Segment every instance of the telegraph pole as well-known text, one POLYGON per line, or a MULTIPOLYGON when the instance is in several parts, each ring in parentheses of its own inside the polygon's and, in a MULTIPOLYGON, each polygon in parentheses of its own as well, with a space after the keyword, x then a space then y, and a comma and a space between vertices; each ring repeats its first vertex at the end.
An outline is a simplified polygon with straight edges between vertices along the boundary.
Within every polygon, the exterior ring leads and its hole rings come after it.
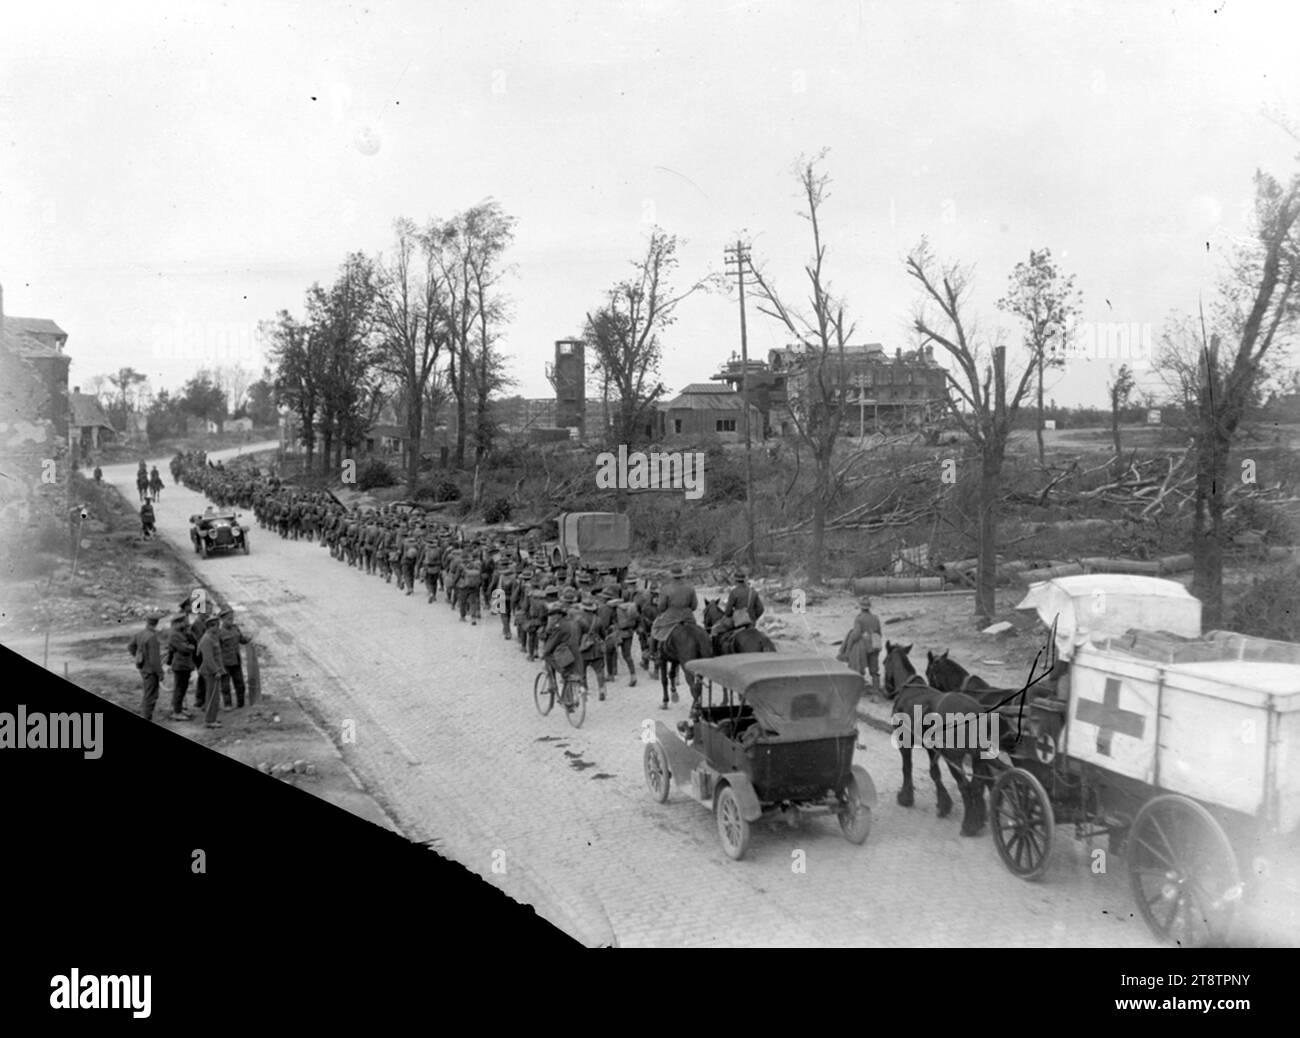
POLYGON ((738 239, 735 245, 723 249, 729 276, 734 273, 738 281, 739 295, 742 372, 741 385, 746 492, 747 558, 751 568, 756 565, 756 537, 753 505, 750 414, 747 338, 745 303, 745 272, 750 264, 750 255, 748 246, 738 239))

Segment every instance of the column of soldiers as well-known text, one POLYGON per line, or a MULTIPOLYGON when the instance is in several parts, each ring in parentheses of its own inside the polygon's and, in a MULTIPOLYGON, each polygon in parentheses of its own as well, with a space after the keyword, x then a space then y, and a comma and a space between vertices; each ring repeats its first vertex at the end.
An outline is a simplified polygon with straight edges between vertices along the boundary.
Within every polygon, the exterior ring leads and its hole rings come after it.
MULTIPOLYGON (((326 491, 285 485, 273 475, 261 475, 255 469, 209 463, 201 453, 174 458, 173 467, 187 487, 203 493, 219 505, 251 509, 259 525, 285 538, 318 543, 332 558, 381 579, 409 597, 421 586, 428 605, 437 604, 439 594, 461 621, 477 626, 485 607, 500 617, 502 640, 512 641, 527 660, 549 660, 560 644, 569 644, 575 662, 561 670, 588 683, 588 672, 594 674, 599 698, 606 699, 609 683, 618 678, 620 658, 632 687, 638 682, 632 642, 637 641, 642 669, 653 673, 652 625, 662 610, 695 600, 694 590, 675 568, 673 581, 661 590, 658 583, 591 573, 572 565, 548 564, 536 532, 517 537, 465 537, 460 529, 414 508, 389 505, 365 508, 343 505, 326 491)), ((744 586, 727 599, 727 615, 744 586)))

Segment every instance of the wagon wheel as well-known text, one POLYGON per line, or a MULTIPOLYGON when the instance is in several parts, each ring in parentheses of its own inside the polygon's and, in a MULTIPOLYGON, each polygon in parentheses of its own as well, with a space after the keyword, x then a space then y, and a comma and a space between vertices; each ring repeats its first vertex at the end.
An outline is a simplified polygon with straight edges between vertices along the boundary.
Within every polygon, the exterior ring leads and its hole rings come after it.
POLYGON ((1031 772, 1013 767, 998 778, 992 790, 990 808, 993 819, 993 839, 998 852, 1007 869, 1024 880, 1037 880, 1043 875, 1049 862, 1054 832, 1054 817, 1050 801, 1041 783, 1031 772))
POLYGON ((549 686, 547 682, 547 676, 545 672, 539 672, 535 678, 534 691, 535 704, 539 713, 545 717, 552 710, 555 700, 555 693, 549 686))
POLYGON ((1161 795, 1144 804, 1133 824, 1127 843, 1128 869, 1136 902, 1151 931, 1163 941, 1189 948, 1222 943, 1228 934, 1242 887, 1235 855, 1222 828, 1202 805, 1180 796, 1161 795))
POLYGON ((719 836, 725 852, 734 860, 740 860, 746 852, 750 841, 750 824, 743 816, 738 799, 730 786, 724 786, 718 792, 715 804, 715 812, 719 836))
POLYGON ((587 706, 587 696, 586 689, 580 682, 569 682, 566 687, 566 717, 573 728, 580 728, 585 719, 587 706))
POLYGON ((661 746, 655 741, 646 744, 643 756, 644 773, 649 790, 658 803, 665 803, 669 795, 670 771, 666 756, 661 746))
POLYGON ((837 813, 838 821, 847 840, 856 845, 862 845, 868 838, 872 823, 872 811, 870 806, 862 802, 860 792, 856 781, 850 779, 844 793, 844 805, 837 813))

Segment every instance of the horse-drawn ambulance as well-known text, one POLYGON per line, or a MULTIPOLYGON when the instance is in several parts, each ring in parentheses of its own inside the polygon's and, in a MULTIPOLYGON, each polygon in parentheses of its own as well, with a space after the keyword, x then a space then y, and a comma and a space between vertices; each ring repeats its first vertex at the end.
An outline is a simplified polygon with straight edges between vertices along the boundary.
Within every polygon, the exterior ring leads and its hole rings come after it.
POLYGON ((1046 626, 1056 625, 1056 653, 1068 666, 1053 695, 1030 701, 1030 733, 994 785, 991 804, 994 842, 1006 867, 1025 879, 1039 879, 1047 867, 1056 822, 1073 823, 1078 838, 1109 837, 1111 851, 1123 854, 1139 911, 1156 936, 1176 944, 1199 945, 1226 941, 1238 908, 1248 900, 1271 855, 1294 843, 1300 823, 1300 646, 1220 631, 1201 634, 1201 603, 1176 582, 1136 576, 1092 575, 1060 578, 1033 585, 1019 609, 1035 609, 1046 626))

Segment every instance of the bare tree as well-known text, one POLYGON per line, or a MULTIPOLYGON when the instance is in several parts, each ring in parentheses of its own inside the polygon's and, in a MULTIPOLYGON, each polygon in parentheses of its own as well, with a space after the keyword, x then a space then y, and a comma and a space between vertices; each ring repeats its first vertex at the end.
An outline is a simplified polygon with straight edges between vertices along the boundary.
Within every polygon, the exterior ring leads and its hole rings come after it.
POLYGON ((107 381, 115 387, 117 394, 110 412, 114 418, 119 419, 125 429, 129 414, 135 409, 135 392, 138 387, 147 382, 147 376, 137 371, 132 367, 123 367, 116 372, 107 376, 107 381))
POLYGON ((669 283, 678 263, 676 255, 680 240, 655 226, 651 231, 644 256, 633 262, 633 274, 610 288, 600 309, 588 313, 583 337, 592 357, 593 375, 602 385, 602 395, 617 394, 618 402, 612 434, 621 442, 635 442, 645 438, 639 434, 644 417, 665 390, 657 377, 662 356, 661 334, 674 323, 677 305, 697 291, 710 289, 716 282, 716 276, 706 276, 678 294, 669 283))
POLYGON ((978 519, 978 564, 975 611, 979 617, 993 617, 996 606, 996 547, 1001 471, 1009 436, 1035 366, 1029 363, 1009 392, 1004 345, 994 345, 991 363, 980 373, 981 358, 976 345, 976 328, 965 314, 971 285, 971 271, 956 264, 939 264, 924 238, 906 259, 906 271, 918 283, 922 296, 913 317, 913 327, 924 343, 937 342, 955 362, 961 377, 948 376, 961 402, 949 399, 949 410, 980 456, 978 519))
POLYGON ((845 350, 855 328, 846 318, 844 301, 833 294, 824 267, 827 248, 822 236, 821 210, 828 197, 829 177, 818 168, 826 153, 825 149, 813 158, 801 157, 793 167, 806 211, 799 214, 809 221, 812 238, 812 259, 803 266, 810 294, 806 310, 786 303, 763 270, 753 269, 759 311, 780 323, 795 339, 802 352, 800 379, 804 387, 803 392, 787 393, 787 409, 797 433, 800 447, 806 447, 814 460, 812 543, 808 566, 809 581, 816 585, 822 578, 827 514, 842 485, 833 468, 835 447, 844 430, 850 405, 845 350))
POLYGON ((1063 277, 1052 261, 1050 249, 1030 250, 1028 261, 1018 263, 1009 279, 1010 285, 1007 295, 998 301, 997 308, 1018 316, 1023 324, 1024 342, 1031 355, 1037 383, 1037 414, 1036 435, 1040 467, 1045 467, 1044 422, 1044 370, 1063 368, 1070 337, 1070 329, 1080 310, 1081 296, 1075 288, 1073 276, 1063 277))
POLYGON ((1112 434, 1115 456, 1115 463, 1118 468, 1122 454, 1120 431, 1120 413, 1128 404, 1135 387, 1134 376, 1127 365, 1121 365, 1107 386, 1111 410, 1112 434))
POLYGON ((232 414, 242 405, 249 388, 254 380, 253 374, 241 364, 237 362, 232 364, 218 367, 213 370, 213 379, 225 393, 229 409, 232 414))
POLYGON ((504 212, 496 202, 490 200, 470 209, 464 216, 465 236, 471 246, 469 272, 477 307, 476 335, 473 350, 473 385, 476 407, 475 430, 475 463, 486 460, 492 448, 496 428, 490 413, 491 395, 513 383, 507 374, 505 359, 496 349, 501 327, 509 318, 508 300, 500 291, 501 280, 513 270, 502 263, 501 258, 513 240, 515 219, 504 212))
POLYGON ((1223 304, 1218 324, 1223 330, 1212 335, 1202 319, 1202 360, 1199 368, 1195 435, 1197 462, 1193 539, 1195 562, 1193 589, 1202 602, 1204 623, 1210 627, 1223 621, 1222 570, 1223 514, 1228 486, 1228 457, 1230 445, 1263 372, 1265 358, 1276 341, 1288 339, 1300 324, 1300 174, 1285 185, 1261 170, 1255 175, 1256 215, 1255 241, 1237 253, 1221 292, 1223 304))
POLYGON ((431 256, 444 287, 448 358, 448 382, 457 405, 455 467, 464 468, 471 394, 480 402, 480 422, 487 422, 486 378, 482 374, 490 370, 497 325, 503 316, 500 299, 495 293, 501 272, 500 257, 512 239, 514 222, 495 201, 488 200, 446 221, 430 224, 431 256), (475 383, 475 371, 479 371, 479 383, 475 383))
POLYGON ((440 356, 448 341, 443 290, 438 264, 432 260, 433 238, 420 232, 411 220, 403 218, 394 223, 396 242, 391 261, 378 261, 378 289, 376 297, 379 366, 392 380, 405 412, 409 448, 406 477, 407 492, 415 494, 426 413, 425 399, 440 356))

